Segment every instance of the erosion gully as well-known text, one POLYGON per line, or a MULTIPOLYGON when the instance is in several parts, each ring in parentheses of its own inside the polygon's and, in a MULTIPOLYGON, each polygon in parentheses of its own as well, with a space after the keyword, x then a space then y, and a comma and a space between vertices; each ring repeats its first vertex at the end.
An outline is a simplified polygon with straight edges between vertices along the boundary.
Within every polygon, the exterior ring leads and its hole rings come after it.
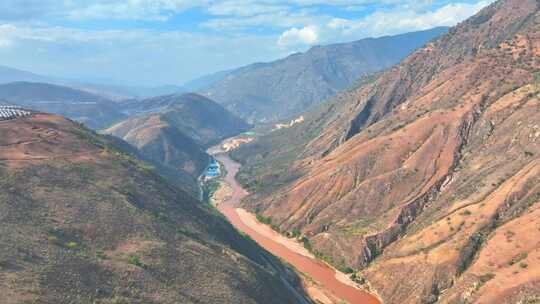
POLYGON ((268 226, 253 220, 253 216, 244 210, 239 208, 240 201, 248 194, 236 180, 235 176, 240 168, 240 164, 232 160, 227 154, 217 150, 208 150, 224 167, 227 173, 223 180, 232 188, 232 193, 229 199, 218 204, 217 207, 236 228, 249 236, 262 247, 276 256, 288 262, 301 272, 307 275, 320 284, 326 291, 331 293, 335 297, 352 304, 380 304, 380 301, 373 295, 361 289, 354 287, 351 283, 347 283, 342 280, 338 279, 338 275, 344 276, 338 273, 335 269, 312 256, 310 257, 295 250, 283 244, 292 241, 272 230, 273 236, 266 233, 260 233, 266 229, 271 230, 268 226), (280 241, 279 237, 285 239, 280 241), (248 215, 250 219, 246 218, 248 215))

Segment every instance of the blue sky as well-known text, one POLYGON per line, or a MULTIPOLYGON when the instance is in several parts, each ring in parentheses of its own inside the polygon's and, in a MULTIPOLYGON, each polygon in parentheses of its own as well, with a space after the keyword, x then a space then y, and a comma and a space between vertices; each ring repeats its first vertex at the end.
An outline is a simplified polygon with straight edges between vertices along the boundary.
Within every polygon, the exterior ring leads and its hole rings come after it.
POLYGON ((120 84, 144 84, 149 85, 178 84, 206 74, 255 62, 273 60, 297 51, 304 51, 314 45, 356 40, 361 38, 395 34, 441 26, 452 26, 472 15, 493 0, 312 0, 124 0, 0 0, 0 64, 27 70, 46 75, 95 81, 108 81, 120 84))

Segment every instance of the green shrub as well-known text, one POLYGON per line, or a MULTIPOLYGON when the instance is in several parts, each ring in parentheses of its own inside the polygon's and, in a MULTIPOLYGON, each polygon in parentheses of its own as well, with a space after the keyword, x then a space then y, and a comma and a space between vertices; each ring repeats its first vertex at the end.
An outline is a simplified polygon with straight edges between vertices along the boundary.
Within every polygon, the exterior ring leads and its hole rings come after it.
MULTIPOLYGON (((528 257, 528 254, 526 253, 522 253, 512 259, 509 263, 510 267, 511 266, 515 264, 520 262, 528 257)), ((521 267, 521 264, 520 265, 521 267)))
POLYGON ((351 280, 354 282, 362 285, 366 283, 365 278, 357 276, 357 274, 356 273, 352 273, 350 276, 351 280))
POLYGON ((495 277, 495 274, 491 273, 486 273, 488 274, 485 274, 481 276, 480 277, 480 282, 483 284, 491 280, 495 277))
POLYGON ((292 234, 291 234, 293 238, 296 238, 300 236, 300 232, 298 228, 294 228, 292 231, 292 234))
POLYGON ((53 235, 49 235, 47 239, 48 239, 49 242, 57 245, 59 244, 59 240, 57 236, 53 235))
POLYGON ((72 242, 69 242, 65 244, 67 248, 73 250, 78 248, 78 244, 76 242, 70 241, 72 242))
POLYGON ((139 257, 135 255, 131 256, 128 262, 130 264, 136 266, 141 267, 144 265, 141 262, 139 257))
POLYGON ((469 210, 465 210, 459 214, 463 216, 468 216, 472 214, 473 213, 469 210))
POLYGON ((310 251, 312 250, 312 247, 308 238, 306 237, 302 237, 300 240, 301 243, 303 244, 304 248, 310 251))
POLYGON ((220 182, 216 180, 210 180, 203 185, 203 201, 208 204, 210 204, 211 200, 215 193, 219 188, 220 186, 220 182))
POLYGON ((256 217, 258 221, 262 223, 267 225, 271 225, 272 223, 272 218, 270 217, 265 217, 259 214, 256 214, 256 217))
POLYGON ((96 258, 98 258, 100 260, 106 260, 108 258, 106 254, 102 251, 97 251, 96 254, 96 258))

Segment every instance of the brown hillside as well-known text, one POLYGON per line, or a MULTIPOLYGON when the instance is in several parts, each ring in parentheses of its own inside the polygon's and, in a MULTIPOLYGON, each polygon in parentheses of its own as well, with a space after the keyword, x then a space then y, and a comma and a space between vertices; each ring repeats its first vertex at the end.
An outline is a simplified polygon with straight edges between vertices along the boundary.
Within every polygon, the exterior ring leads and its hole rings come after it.
POLYGON ((135 147, 144 155, 153 160, 173 168, 178 169, 195 178, 203 171, 208 162, 208 157, 202 148, 197 145, 192 139, 161 119, 160 115, 156 114, 153 115, 133 117, 110 128, 106 132, 121 138, 135 147))
MULTIPOLYGON (((128 100, 121 105, 127 113, 136 114, 143 116, 159 114, 160 119, 172 126, 195 141, 200 146, 207 148, 218 143, 223 139, 234 136, 251 128, 248 124, 211 99, 194 93, 189 93, 185 94, 177 94, 154 97, 141 100, 128 100)), ((119 128, 127 129, 136 127, 136 123, 129 121, 138 117, 133 116, 118 124, 119 128)), ((111 130, 117 131, 114 126, 111 130)))
POLYGON ((507 0, 494 3, 475 16, 453 28, 447 34, 417 51, 398 65, 350 92, 345 93, 309 115, 309 119, 302 125, 267 136, 235 153, 237 159, 247 157, 246 166, 240 176, 255 194, 245 202, 245 206, 269 218, 283 230, 299 229, 310 241, 313 248, 334 263, 359 269, 387 303, 460 303, 477 302, 481 303, 533 301, 540 295, 538 224, 533 216, 540 205, 540 60, 540 23, 539 2, 532 0, 507 0), (278 173, 256 176, 268 163, 277 164, 278 173), (260 191, 267 184, 271 191, 260 191))
POLYGON ((177 94, 138 100, 127 101, 121 106, 133 115, 109 128, 105 132, 124 140, 139 150, 144 156, 152 161, 157 165, 160 172, 168 177, 177 178, 179 174, 183 181, 187 181, 194 193, 198 191, 197 179, 208 165, 209 157, 204 150, 225 138, 236 135, 247 130, 250 126, 239 118, 233 115, 220 105, 205 97, 195 94, 177 94))
POLYGON ((241 236, 220 216, 178 188, 168 184, 143 163, 122 152, 107 139, 58 116, 38 114, 32 117, 0 122, 0 266, 0 303, 292 303, 302 302, 302 295, 291 288, 297 282, 293 274, 251 241, 241 236))

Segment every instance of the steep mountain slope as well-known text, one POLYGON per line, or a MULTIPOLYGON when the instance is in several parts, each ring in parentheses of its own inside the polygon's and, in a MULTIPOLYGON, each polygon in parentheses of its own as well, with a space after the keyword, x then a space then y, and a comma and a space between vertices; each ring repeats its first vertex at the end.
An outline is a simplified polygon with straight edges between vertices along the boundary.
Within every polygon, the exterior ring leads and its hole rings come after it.
MULTIPOLYGON (((121 105, 127 113, 143 114, 146 113, 158 113, 162 120, 167 122, 191 138, 203 147, 208 147, 221 141, 222 139, 236 135, 248 129, 249 125, 239 118, 230 113, 223 107, 212 100, 197 94, 191 93, 187 94, 162 96, 146 99, 128 101, 121 105)), ((118 130, 121 134, 130 128, 121 123, 110 129, 118 130)), ((131 124, 128 119, 124 123, 131 124)))
POLYGON ((160 159, 153 159, 147 156, 131 144, 117 137, 106 134, 101 134, 110 144, 117 147, 125 153, 146 163, 162 176, 168 179, 169 183, 173 184, 185 192, 194 197, 200 197, 200 187, 198 182, 194 176, 182 170, 178 170, 177 168, 165 165, 160 159))
POLYGON ((263 251, 251 241, 241 236, 211 208, 203 205, 179 189, 167 183, 141 162, 125 153, 107 139, 58 116, 38 114, 31 117, 0 122, 0 249, 0 303, 19 303, 304 303, 302 293, 294 290, 295 276, 274 258, 263 251))
POLYGON ((431 30, 387 37, 365 39, 354 42, 315 47, 304 53, 298 53, 274 62, 253 64, 230 72, 224 77, 207 88, 200 89, 199 92, 225 105, 228 109, 249 121, 273 121, 291 117, 328 98, 337 92, 351 86, 358 78, 384 69, 397 63, 414 50, 446 31, 445 27, 431 30))
POLYGON ((139 86, 131 85, 109 84, 102 84, 83 82, 71 81, 66 83, 67 86, 101 96, 120 102, 128 99, 139 98, 146 98, 163 95, 179 94, 188 90, 180 86, 174 85, 150 86, 141 85, 139 86))
POLYGON ((195 92, 209 87, 221 80, 234 70, 226 70, 207 75, 191 80, 187 82, 182 85, 187 91, 195 92))
POLYGON ((65 116, 83 123, 88 126, 95 129, 100 129, 109 126, 125 116, 117 110, 113 102, 102 97, 89 93, 67 87, 43 83, 19 82, 0 85, 0 98, 14 104, 35 110, 40 111, 58 114, 65 116))
POLYGON ((272 223, 285 231, 299 230, 308 239, 312 249, 335 264, 363 270, 358 274, 367 279, 387 303, 512 303, 537 301, 540 294, 540 244, 539 223, 535 215, 540 204, 540 45, 540 3, 533 0, 503 0, 490 5, 475 16, 453 28, 445 35, 415 52, 395 67, 343 94, 307 115, 304 123, 289 129, 277 131, 235 152, 233 156, 247 164, 240 176, 254 194, 245 203, 246 207, 272 219, 272 223))
POLYGON ((127 120, 116 125, 105 131, 108 134, 121 138, 136 148, 144 155, 149 158, 166 166, 179 170, 192 177, 192 183, 200 175, 209 162, 209 157, 205 152, 203 148, 197 144, 194 140, 166 121, 158 114, 151 115, 132 117, 127 120))
POLYGON ((107 129, 105 133, 110 134, 123 139, 141 151, 143 155, 166 166, 175 170, 180 169, 192 178, 193 183, 208 164, 209 157, 206 153, 205 149, 225 138, 236 135, 248 129, 249 125, 231 114, 225 109, 211 100, 196 94, 185 94, 181 95, 170 95, 141 100, 135 100, 127 101, 120 106, 128 113, 133 113, 131 117, 107 129))

